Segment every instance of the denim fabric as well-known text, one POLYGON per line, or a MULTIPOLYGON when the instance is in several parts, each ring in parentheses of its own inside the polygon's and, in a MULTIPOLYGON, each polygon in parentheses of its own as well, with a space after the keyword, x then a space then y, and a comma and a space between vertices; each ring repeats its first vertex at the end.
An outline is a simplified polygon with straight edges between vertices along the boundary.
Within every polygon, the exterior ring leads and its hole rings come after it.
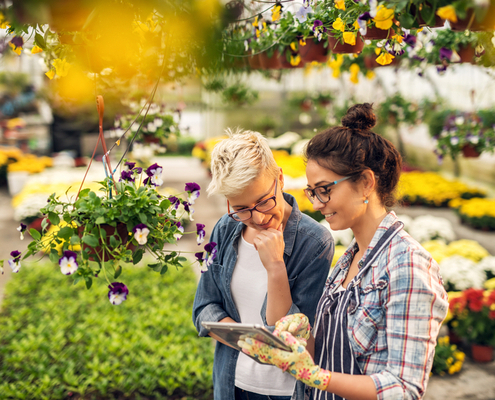
MULTIPOLYGON (((312 326, 314 322, 316 307, 326 281, 334 252, 334 242, 328 230, 300 211, 295 200, 291 195, 284 193, 284 199, 293 207, 284 231, 284 260, 287 270, 293 303, 287 315, 300 312, 307 315, 312 326)), ((230 286, 233 272, 236 263, 238 243, 244 224, 233 220, 225 214, 218 222, 213 230, 210 240, 217 243, 218 252, 216 258, 208 271, 202 274, 197 290, 193 307, 193 321, 200 336, 207 336, 207 330, 200 324, 204 321, 219 321, 227 316, 236 321, 241 322, 233 300, 230 286)), ((231 400, 235 398, 235 373, 238 351, 217 342, 213 370, 214 400, 231 400)), ((266 301, 266 297, 259 313, 266 326, 266 301)))

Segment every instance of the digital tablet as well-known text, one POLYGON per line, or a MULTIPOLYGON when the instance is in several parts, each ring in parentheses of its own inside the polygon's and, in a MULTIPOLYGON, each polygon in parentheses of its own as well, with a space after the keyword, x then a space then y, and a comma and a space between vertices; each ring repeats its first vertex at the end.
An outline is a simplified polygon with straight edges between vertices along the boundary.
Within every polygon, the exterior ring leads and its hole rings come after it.
POLYGON ((206 328, 209 332, 213 333, 237 349, 241 351, 241 349, 237 344, 238 340, 248 337, 252 338, 270 345, 277 348, 288 351, 292 351, 290 347, 281 339, 273 334, 263 326, 259 324, 233 323, 209 322, 202 322, 202 326, 206 328))

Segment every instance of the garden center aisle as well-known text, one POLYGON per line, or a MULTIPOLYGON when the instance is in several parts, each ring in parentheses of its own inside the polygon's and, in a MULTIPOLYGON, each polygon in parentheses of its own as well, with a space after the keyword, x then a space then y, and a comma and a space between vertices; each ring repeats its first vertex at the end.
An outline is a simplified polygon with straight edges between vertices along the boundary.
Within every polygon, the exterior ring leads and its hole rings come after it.
MULTIPOLYGON (((189 231, 195 229, 195 222, 206 224, 206 241, 208 241, 210 233, 219 217, 226 211, 226 205, 224 199, 220 196, 207 197, 206 191, 210 178, 198 159, 187 157, 161 157, 154 160, 163 167, 163 175, 164 185, 182 191, 186 182, 197 182, 201 187, 201 195, 196 201, 195 206, 194 221, 185 229, 189 231)), ((451 376, 442 377, 436 376, 431 377, 427 393, 425 400, 462 400, 466 399, 489 400, 495 399, 495 362, 484 364, 475 364, 467 357, 461 373, 451 376)), ((487 233, 472 230, 459 224, 456 216, 450 210, 416 207, 396 209, 398 214, 406 214, 414 217, 423 214, 429 214, 450 219, 454 225, 454 229, 458 238, 474 239, 478 241, 495 256, 495 233, 487 233)), ((0 194, 0 239, 2 243, 0 254, 0 259, 8 259, 10 251, 17 249, 26 242, 20 242, 17 228, 18 222, 14 221, 10 197, 6 189, 1 189, 0 194)), ((195 235, 184 235, 179 244, 178 248, 185 251, 195 252, 202 248, 197 245, 195 235)), ((12 277, 10 267, 4 265, 5 274, 0 276, 0 302, 2 297, 4 284, 9 278, 16 279, 22 279, 21 273, 12 277)), ((199 273, 199 267, 195 267, 195 271, 199 273)))

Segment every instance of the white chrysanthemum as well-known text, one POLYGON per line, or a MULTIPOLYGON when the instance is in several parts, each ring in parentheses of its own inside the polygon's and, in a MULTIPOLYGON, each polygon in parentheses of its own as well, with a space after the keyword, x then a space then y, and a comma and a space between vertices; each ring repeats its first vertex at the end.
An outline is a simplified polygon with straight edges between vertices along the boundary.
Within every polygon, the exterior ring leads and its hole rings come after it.
POLYGON ((435 217, 431 215, 426 215, 415 218, 410 224, 408 231, 409 234, 420 243, 431 240, 442 239, 448 242, 455 240, 455 234, 451 222, 445 218, 435 217))
POLYGON ((477 265, 478 268, 483 271, 488 271, 492 273, 493 274, 495 274, 495 256, 490 256, 483 258, 477 265))
POLYGON ((466 258, 459 256, 453 256, 444 259, 440 264, 440 272, 445 282, 455 286, 456 290, 464 290, 468 288, 482 288, 486 277, 484 271, 482 271, 476 263, 466 258))

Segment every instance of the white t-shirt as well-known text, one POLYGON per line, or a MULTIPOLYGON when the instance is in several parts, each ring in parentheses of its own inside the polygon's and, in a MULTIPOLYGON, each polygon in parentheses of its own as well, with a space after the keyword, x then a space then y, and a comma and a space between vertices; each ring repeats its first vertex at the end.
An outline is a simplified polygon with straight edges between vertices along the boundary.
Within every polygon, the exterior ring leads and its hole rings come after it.
MULTIPOLYGON (((234 302, 239 313, 242 323, 252 323, 263 324, 261 316, 261 310, 267 291, 267 274, 257 251, 253 245, 245 241, 241 234, 238 249, 238 256, 231 282, 231 290, 234 302)), ((283 396, 290 396, 294 392, 295 378, 274 366, 266 364, 260 364, 241 352, 237 361, 235 377, 235 386, 248 391, 264 395, 283 396)))

